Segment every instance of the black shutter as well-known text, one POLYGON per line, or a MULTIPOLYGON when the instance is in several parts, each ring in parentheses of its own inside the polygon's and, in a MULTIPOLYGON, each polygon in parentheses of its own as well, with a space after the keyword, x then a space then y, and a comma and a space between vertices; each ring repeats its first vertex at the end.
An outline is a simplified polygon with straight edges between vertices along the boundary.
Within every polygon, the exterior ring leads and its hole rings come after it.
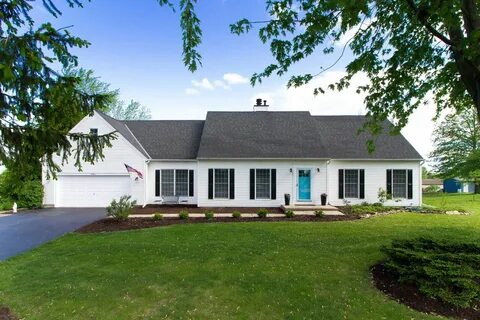
POLYGON ((193 170, 189 170, 189 197, 194 197, 194 172, 193 170))
POLYGON ((160 170, 155 170, 155 196, 158 197, 160 196, 160 170))
POLYGON ((276 169, 271 169, 271 199, 274 200, 276 199, 276 169))
POLYGON ((407 170, 408 179, 407 192, 408 199, 413 199, 413 170, 407 170))
POLYGON ((213 178, 214 173, 213 169, 208 169, 208 199, 213 199, 213 178))
POLYGON ((255 169, 250 169, 250 199, 255 199, 255 169))
POLYGON ((338 180, 338 197, 339 199, 343 199, 344 197, 344 171, 343 169, 339 169, 338 180))
POLYGON ((386 178, 386 185, 387 191, 386 189, 387 194, 387 198, 389 198, 389 200, 392 196, 392 171, 391 169, 387 169, 386 172, 387 177, 386 178))
POLYGON ((230 188, 229 197, 231 199, 235 199, 235 169, 230 169, 229 172, 229 177, 230 183, 229 190, 230 188))
POLYGON ((359 172, 359 186, 360 188, 359 193, 359 197, 360 199, 364 199, 365 197, 365 171, 364 169, 360 169, 359 172))

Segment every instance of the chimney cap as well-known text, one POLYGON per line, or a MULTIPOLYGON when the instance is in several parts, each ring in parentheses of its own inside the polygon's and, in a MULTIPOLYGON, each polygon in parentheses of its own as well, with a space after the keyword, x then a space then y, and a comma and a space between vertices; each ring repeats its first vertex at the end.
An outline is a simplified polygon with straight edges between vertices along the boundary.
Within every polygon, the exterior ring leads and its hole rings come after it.
POLYGON ((267 104, 267 100, 263 100, 262 98, 257 98, 254 107, 253 106, 254 111, 267 111, 267 108, 270 106, 268 105, 267 104))

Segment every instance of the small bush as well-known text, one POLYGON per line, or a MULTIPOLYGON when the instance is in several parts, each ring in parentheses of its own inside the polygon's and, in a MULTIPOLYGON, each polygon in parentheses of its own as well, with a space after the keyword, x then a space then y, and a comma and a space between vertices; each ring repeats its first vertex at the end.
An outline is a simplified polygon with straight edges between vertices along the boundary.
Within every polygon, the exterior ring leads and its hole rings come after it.
POLYGON ((324 214, 323 210, 315 210, 315 212, 314 212, 316 217, 319 218, 324 217, 325 214, 324 214))
POLYGON ((286 211, 285 214, 286 218, 293 218, 294 216, 294 212, 290 210, 286 211))
POLYGON ((400 282, 414 284, 423 293, 432 298, 440 300, 447 304, 462 308, 479 306, 480 300, 480 246, 473 244, 464 244, 419 238, 411 240, 394 240, 391 246, 380 249, 388 256, 384 266, 396 276, 400 282))
POLYGON ((260 218, 264 218, 267 217, 268 211, 267 209, 261 208, 263 209, 259 209, 257 212, 257 216, 260 218))
POLYGON ((238 218, 236 219, 241 218, 241 213, 239 211, 235 211, 232 213, 232 217, 234 218, 238 218))
POLYGON ((187 220, 189 218, 189 214, 188 211, 184 210, 182 210, 179 214, 179 218, 182 220, 187 220))
POLYGON ((107 216, 110 216, 119 221, 126 220, 127 220, 132 211, 134 206, 136 205, 136 201, 134 199, 132 202, 130 195, 125 195, 121 197, 117 203, 117 200, 113 199, 109 206, 106 208, 107 212, 107 216))
POLYGON ((162 214, 158 213, 155 213, 152 218, 154 221, 159 221, 164 219, 162 218, 164 218, 162 214))
POLYGON ((204 213, 206 219, 209 220, 213 219, 214 217, 214 213, 212 211, 208 211, 204 213))
POLYGON ((425 193, 437 193, 441 191, 441 188, 437 185, 430 185, 426 187, 423 191, 425 193))

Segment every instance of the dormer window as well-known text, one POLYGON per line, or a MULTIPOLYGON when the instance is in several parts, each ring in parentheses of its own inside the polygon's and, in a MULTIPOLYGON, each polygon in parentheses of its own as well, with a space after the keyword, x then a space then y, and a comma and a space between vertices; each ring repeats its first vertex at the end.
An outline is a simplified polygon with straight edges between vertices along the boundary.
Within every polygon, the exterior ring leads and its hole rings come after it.
POLYGON ((96 128, 90 128, 90 134, 93 135, 97 136, 98 134, 98 129, 96 128))

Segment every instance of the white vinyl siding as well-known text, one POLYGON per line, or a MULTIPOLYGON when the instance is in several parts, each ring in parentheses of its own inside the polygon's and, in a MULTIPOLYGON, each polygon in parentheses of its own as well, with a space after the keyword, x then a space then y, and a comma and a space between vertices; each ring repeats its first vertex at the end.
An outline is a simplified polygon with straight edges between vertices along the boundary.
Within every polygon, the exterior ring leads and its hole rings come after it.
POLYGON ((360 190, 359 183, 359 170, 355 170, 348 169, 344 170, 344 197, 347 198, 359 198, 359 188, 360 190))
POLYGON ((271 199, 271 169, 256 169, 255 176, 255 195, 256 199, 271 199))
POLYGON ((420 161, 410 160, 331 160, 327 168, 328 176, 328 185, 326 189, 327 197, 327 202, 335 206, 343 206, 346 198, 352 205, 359 204, 363 202, 374 203, 379 201, 378 196, 379 189, 387 191, 387 183, 386 174, 387 170, 412 170, 412 199, 402 198, 396 198, 388 199, 385 203, 386 206, 417 206, 421 205, 421 170, 420 161), (344 195, 344 199, 339 199, 338 184, 338 180, 339 170, 346 168, 356 170, 364 170, 365 177, 364 186, 364 198, 348 198, 344 195))
POLYGON ((392 196, 394 199, 397 198, 407 198, 407 170, 392 170, 392 196))
POLYGON ((229 169, 214 169, 214 198, 219 199, 229 199, 229 169))

